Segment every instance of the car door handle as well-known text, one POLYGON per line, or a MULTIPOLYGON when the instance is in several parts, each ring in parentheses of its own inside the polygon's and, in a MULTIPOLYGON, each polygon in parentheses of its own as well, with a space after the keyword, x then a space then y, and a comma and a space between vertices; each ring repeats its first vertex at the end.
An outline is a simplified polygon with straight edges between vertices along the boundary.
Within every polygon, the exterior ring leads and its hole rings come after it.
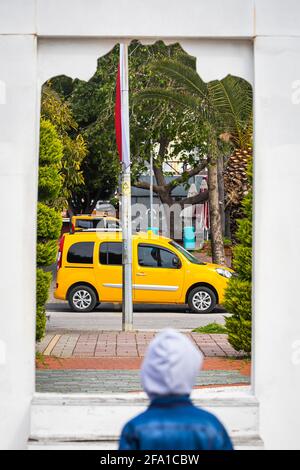
POLYGON ((142 272, 137 272, 136 275, 139 276, 146 276, 146 273, 142 272))

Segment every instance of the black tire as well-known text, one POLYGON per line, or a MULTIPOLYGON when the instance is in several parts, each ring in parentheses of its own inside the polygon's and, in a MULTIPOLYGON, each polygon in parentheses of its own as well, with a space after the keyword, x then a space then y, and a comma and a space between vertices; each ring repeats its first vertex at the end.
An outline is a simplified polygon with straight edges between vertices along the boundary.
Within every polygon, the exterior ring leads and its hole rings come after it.
POLYGON ((94 310, 97 304, 97 298, 95 293, 93 289, 83 284, 82 285, 78 285, 72 288, 69 293, 68 297, 68 301, 70 306, 73 311, 80 312, 90 312, 94 310))
POLYGON ((191 290, 188 296, 188 304, 191 311, 195 313, 209 313, 215 308, 217 301, 216 296, 212 289, 205 286, 198 286, 191 290), (197 308, 197 304, 200 306, 197 308))

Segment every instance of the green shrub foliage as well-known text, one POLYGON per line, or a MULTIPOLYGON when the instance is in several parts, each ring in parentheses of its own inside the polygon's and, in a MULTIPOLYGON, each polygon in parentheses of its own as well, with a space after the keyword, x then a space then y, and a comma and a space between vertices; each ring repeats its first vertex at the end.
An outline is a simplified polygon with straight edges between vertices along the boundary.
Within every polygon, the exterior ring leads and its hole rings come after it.
POLYGON ((58 245, 56 240, 47 240, 49 241, 41 242, 37 241, 37 265, 41 267, 44 266, 49 266, 55 262, 57 254, 58 246, 58 245))
POLYGON ((238 318, 236 316, 226 319, 226 326, 228 333, 228 338, 231 345, 237 350, 242 350, 248 353, 252 352, 251 351, 251 320, 246 320, 242 315, 238 318))
POLYGON ((36 304, 37 308, 36 315, 36 340, 40 340, 44 336, 46 324, 45 306, 44 306, 48 298, 50 284, 51 282, 51 273, 45 272, 39 268, 37 270, 37 279, 36 300, 36 304))
POLYGON ((38 198, 40 201, 44 201, 50 204, 53 201, 58 198, 61 189, 62 183, 61 177, 58 171, 58 168, 54 165, 48 165, 50 166, 40 167, 39 170, 39 177, 38 198))
POLYGON ((50 272, 45 272, 42 268, 38 268, 36 272, 37 287, 36 300, 37 306, 43 306, 47 302, 50 284, 51 282, 51 277, 52 277, 50 272))
MULTIPOLYGON (((226 326, 228 333, 228 338, 231 345, 237 350, 242 350, 248 353, 251 353, 251 318, 252 306, 251 302, 252 294, 252 203, 252 191, 250 191, 243 201, 243 210, 245 217, 238 222, 237 238, 239 242, 233 249, 233 266, 238 276, 231 278, 225 291, 225 298, 224 305, 228 312, 233 313, 232 317, 226 319, 226 326)), ((250 183, 252 183, 252 162, 250 162, 248 172, 250 183)))
POLYGON ((51 208, 46 205, 42 203, 38 203, 37 229, 37 235, 38 239, 51 239, 57 240, 60 235, 62 224, 62 220, 61 216, 55 209, 51 208))
POLYGON ((36 340, 39 341, 42 339, 45 334, 46 326, 46 320, 45 307, 36 306, 36 340))
POLYGON ((49 121, 42 119, 40 125, 39 173, 37 223, 37 275, 36 298, 37 311, 36 312, 36 339, 39 340, 44 336, 46 327, 45 304, 47 301, 52 277, 50 272, 46 272, 40 268, 49 266, 55 262, 57 253, 58 243, 62 222, 61 216, 53 207, 60 194, 62 183, 62 179, 60 175, 61 162, 63 155, 63 146, 56 129, 53 124, 49 121))
POLYGON ((226 290, 226 309, 230 312, 236 314, 234 315, 242 316, 248 320, 251 320, 251 282, 246 280, 242 280, 238 278, 231 278, 231 279, 226 290))
POLYGON ((233 266, 235 270, 239 275, 241 279, 245 279, 246 280, 251 281, 252 271, 252 248, 247 246, 237 245, 234 249, 234 257, 233 266))
POLYGON ((40 123, 40 138, 39 157, 40 165, 41 167, 49 165, 56 165, 59 167, 61 166, 61 162, 63 155, 63 145, 53 124, 49 121, 43 118, 40 123))

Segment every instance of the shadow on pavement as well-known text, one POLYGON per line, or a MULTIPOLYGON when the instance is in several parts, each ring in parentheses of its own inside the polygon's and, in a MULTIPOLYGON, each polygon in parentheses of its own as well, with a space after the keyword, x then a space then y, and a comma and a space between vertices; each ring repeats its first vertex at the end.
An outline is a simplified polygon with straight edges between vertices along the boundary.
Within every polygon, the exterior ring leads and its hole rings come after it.
MULTIPOLYGON (((175 314, 178 313, 182 314, 183 313, 193 314, 186 305, 180 305, 172 304, 168 305, 156 304, 135 304, 133 308, 134 312, 157 313, 167 313, 171 312, 175 314)), ((72 311, 67 302, 49 302, 46 306, 47 312, 59 312, 76 314, 76 312, 72 311)), ((92 313, 103 312, 111 313, 114 312, 121 312, 122 308, 121 304, 103 303, 98 306, 92 313)), ((218 306, 210 313, 217 314, 222 314, 226 313, 226 310, 220 306, 218 306)), ((199 315, 196 312, 195 315, 199 315)))

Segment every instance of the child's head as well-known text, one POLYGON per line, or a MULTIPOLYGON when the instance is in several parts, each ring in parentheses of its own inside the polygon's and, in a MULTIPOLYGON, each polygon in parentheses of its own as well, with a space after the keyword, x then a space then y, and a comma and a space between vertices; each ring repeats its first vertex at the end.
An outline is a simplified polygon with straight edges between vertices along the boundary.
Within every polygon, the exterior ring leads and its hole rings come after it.
POLYGON ((198 373, 201 368, 203 360, 203 355, 186 336, 172 329, 166 329, 156 336, 150 344, 146 353, 145 357, 141 370, 141 380, 143 388, 151 399, 158 397, 170 395, 185 395, 190 394, 198 373))

